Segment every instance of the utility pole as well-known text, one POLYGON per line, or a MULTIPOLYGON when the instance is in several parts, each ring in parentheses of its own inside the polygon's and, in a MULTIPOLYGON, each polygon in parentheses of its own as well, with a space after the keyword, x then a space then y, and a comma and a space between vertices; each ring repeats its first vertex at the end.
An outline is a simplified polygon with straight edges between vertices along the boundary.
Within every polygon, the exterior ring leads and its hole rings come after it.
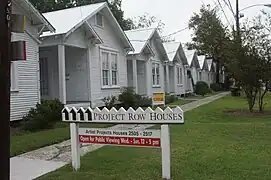
POLYGON ((0 129, 0 140, 1 144, 0 149, 0 180, 10 180, 10 74, 11 52, 11 0, 0 0, 0 25, 1 29, 0 30, 0 124, 1 122, 0 129))
POLYGON ((236 20, 236 39, 238 43, 241 43, 240 27, 240 23, 239 19, 240 21, 239 6, 239 0, 236 0, 236 16, 235 14, 236 18, 235 16, 236 20))

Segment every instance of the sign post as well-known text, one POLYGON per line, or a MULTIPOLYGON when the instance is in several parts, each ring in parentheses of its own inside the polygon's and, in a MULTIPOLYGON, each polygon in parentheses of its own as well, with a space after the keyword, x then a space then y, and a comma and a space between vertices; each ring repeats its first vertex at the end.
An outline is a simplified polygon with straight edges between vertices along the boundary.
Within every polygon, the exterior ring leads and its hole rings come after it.
POLYGON ((163 110, 159 107, 154 110, 150 107, 145 110, 141 108, 136 109, 130 108, 127 110, 121 107, 118 111, 114 108, 108 110, 106 107, 101 110, 98 108, 93 109, 89 108, 85 109, 80 107, 79 109, 66 107, 62 111, 62 120, 65 122, 70 122, 71 141, 72 153, 72 165, 74 170, 78 170, 80 167, 80 144, 99 144, 121 146, 152 147, 150 148, 161 148, 162 154, 162 178, 169 180, 170 178, 170 136, 168 124, 184 124, 183 111, 180 107, 178 107, 172 109, 168 107, 163 110), (79 128, 79 123, 99 123, 122 124, 161 124, 161 129, 148 129, 142 130, 128 129, 122 130, 99 128, 79 128))

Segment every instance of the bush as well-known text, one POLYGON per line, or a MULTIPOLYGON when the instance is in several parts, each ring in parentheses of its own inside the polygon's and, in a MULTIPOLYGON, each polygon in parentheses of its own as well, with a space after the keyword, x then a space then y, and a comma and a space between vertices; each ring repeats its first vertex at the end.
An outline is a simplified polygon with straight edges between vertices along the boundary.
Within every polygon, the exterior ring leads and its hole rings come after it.
POLYGON ((209 87, 207 83, 203 81, 199 81, 198 83, 197 81, 195 93, 199 95, 205 96, 204 95, 206 94, 210 92, 210 91, 209 87))
POLYGON ((241 96, 241 93, 240 90, 241 92, 240 88, 236 87, 232 87, 231 90, 231 95, 234 96, 241 96))
POLYGON ((152 106, 152 98, 151 98, 137 94, 136 95, 135 94, 136 98, 135 108, 142 107, 148 107, 152 106))
POLYGON ((144 107, 151 106, 152 104, 152 99, 148 97, 143 96, 135 93, 134 89, 130 87, 126 87, 122 89, 121 94, 120 94, 118 99, 121 103, 124 108, 127 109, 130 107, 136 108, 140 107, 144 107))
POLYGON ((136 98, 136 94, 133 88, 131 87, 124 87, 123 89, 122 87, 121 93, 118 98, 119 100, 122 104, 125 109, 128 109, 130 107, 135 107, 137 101, 136 98))
POLYGON ((31 108, 27 115, 23 117, 22 121, 23 125, 23 129, 27 131, 36 131, 44 129, 48 129, 53 127, 57 121, 60 121, 62 117, 61 112, 64 107, 64 105, 58 100, 42 100, 40 104, 37 104, 35 108, 31 108))
POLYGON ((218 83, 212 83, 214 84, 210 84, 211 91, 212 90, 216 92, 223 90, 222 89, 222 85, 218 83))
POLYGON ((169 104, 174 102, 179 99, 178 98, 178 97, 174 95, 166 95, 165 98, 165 104, 169 104))
POLYGON ((107 108, 110 109, 113 107, 115 107, 116 102, 117 100, 116 96, 112 96, 114 95, 110 96, 109 96, 102 99, 102 100, 107 108))

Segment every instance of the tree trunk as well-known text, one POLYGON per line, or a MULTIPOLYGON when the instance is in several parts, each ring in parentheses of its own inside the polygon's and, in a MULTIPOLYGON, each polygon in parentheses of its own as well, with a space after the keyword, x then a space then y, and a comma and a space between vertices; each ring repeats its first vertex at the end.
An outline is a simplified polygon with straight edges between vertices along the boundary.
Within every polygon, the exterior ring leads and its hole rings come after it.
POLYGON ((258 103, 259 107, 259 111, 262 112, 263 112, 263 101, 265 94, 266 96, 267 90, 267 82, 265 85, 265 89, 263 93, 262 94, 262 90, 263 89, 259 88, 259 99, 258 101, 259 105, 258 103))
POLYGON ((244 89, 246 96, 249 108, 249 111, 252 112, 253 112, 253 108, 255 104, 256 98, 258 91, 259 90, 255 90, 255 93, 253 93, 253 88, 249 87, 245 87, 244 89))

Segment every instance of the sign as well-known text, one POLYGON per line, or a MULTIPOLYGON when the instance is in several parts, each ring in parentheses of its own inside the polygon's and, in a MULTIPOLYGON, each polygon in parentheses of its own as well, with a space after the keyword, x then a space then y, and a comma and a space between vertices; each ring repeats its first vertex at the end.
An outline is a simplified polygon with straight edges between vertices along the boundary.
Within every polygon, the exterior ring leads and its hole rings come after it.
POLYGON ((167 107, 164 111, 159 106, 153 111, 151 107, 144 110, 141 108, 136 109, 130 108, 127 111, 123 108, 117 110, 114 108, 110 109, 104 108, 101 111, 99 108, 95 108, 94 110, 90 108, 86 109, 82 108, 79 109, 73 108, 70 109, 67 107, 62 110, 62 117, 63 121, 75 122, 92 123, 106 123, 129 124, 180 124, 184 123, 183 115, 183 111, 180 107, 172 108, 167 107))
POLYGON ((11 42, 12 59, 12 61, 25 60, 26 60, 26 42, 24 41, 13 41, 15 42, 11 42))
POLYGON ((160 134, 161 134, 160 130, 120 130, 102 129, 80 128, 79 131, 79 141, 80 143, 91 144, 104 144, 109 145, 126 146, 130 146, 149 147, 160 147, 161 145, 160 138, 160 134))
POLYGON ((153 107, 155 105, 165 105, 165 93, 164 92, 160 92, 158 93, 153 93, 152 99, 152 103, 153 107))
MULTIPOLYGON (((161 148, 162 162, 162 179, 170 179, 170 141, 169 124, 184 124, 183 110, 179 107, 174 108, 172 109, 168 107, 163 110, 158 106, 154 111, 151 107, 144 110, 142 108, 134 109, 130 107, 127 111, 123 108, 117 110, 113 108, 109 110, 106 107, 101 110, 98 108, 93 109, 89 107, 88 109, 80 108, 78 109, 74 107, 70 108, 66 107, 62 110, 62 121, 66 122, 70 122, 71 149, 72 155, 72 167, 76 170, 80 169, 80 144, 98 144, 122 146, 150 147, 155 148, 161 148), (127 123, 136 124, 161 124, 161 130, 153 130, 121 129, 122 130, 99 128, 100 129, 92 128, 79 128, 79 123, 110 123, 123 124, 127 123)), ((162 99, 154 99, 158 101, 164 100, 164 96, 162 99)))

